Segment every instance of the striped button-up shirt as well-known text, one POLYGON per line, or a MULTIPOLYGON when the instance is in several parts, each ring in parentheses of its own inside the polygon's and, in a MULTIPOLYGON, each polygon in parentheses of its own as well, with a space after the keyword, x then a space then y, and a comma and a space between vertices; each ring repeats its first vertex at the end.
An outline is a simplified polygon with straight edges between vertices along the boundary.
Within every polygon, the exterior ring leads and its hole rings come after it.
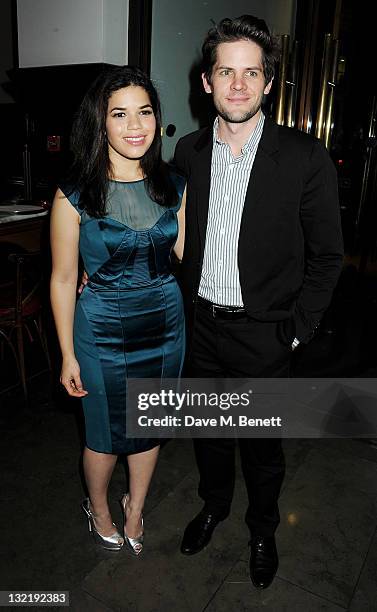
POLYGON ((251 171, 264 125, 264 116, 262 112, 258 123, 241 151, 241 155, 235 158, 228 144, 220 141, 218 137, 218 119, 215 120, 213 131, 213 148, 211 166, 211 179, 208 217, 204 255, 199 291, 200 296, 216 304, 234 306, 243 306, 238 265, 238 242, 241 219, 251 171))

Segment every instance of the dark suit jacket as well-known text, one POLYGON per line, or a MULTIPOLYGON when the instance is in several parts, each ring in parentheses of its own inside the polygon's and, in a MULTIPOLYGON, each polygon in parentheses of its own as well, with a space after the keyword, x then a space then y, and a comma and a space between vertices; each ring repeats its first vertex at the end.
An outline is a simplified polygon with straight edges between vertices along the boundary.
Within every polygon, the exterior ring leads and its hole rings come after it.
MULTIPOLYGON (((323 144, 316 138, 294 129, 278 126, 267 117, 249 181, 241 223, 238 248, 238 262, 242 295, 245 307, 249 316, 260 321, 282 321, 281 327, 287 343, 297 336, 300 341, 307 342, 311 337, 329 303, 342 266, 343 252, 335 168, 323 144)), ((187 178, 186 229, 185 246, 181 272, 181 285, 186 307, 188 331, 192 328, 203 258, 208 213, 212 146, 212 127, 189 134, 178 141, 175 154, 175 164, 187 178)))

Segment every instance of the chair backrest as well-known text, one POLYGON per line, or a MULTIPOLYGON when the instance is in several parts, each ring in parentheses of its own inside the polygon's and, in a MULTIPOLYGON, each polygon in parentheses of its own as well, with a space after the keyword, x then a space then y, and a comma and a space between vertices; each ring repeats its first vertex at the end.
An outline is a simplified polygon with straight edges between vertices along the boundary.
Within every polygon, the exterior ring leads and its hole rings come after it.
POLYGON ((32 300, 40 291, 42 284, 41 255, 39 251, 28 253, 13 253, 8 256, 9 261, 16 266, 15 277, 15 307, 16 321, 20 322, 24 313, 28 305, 32 300))

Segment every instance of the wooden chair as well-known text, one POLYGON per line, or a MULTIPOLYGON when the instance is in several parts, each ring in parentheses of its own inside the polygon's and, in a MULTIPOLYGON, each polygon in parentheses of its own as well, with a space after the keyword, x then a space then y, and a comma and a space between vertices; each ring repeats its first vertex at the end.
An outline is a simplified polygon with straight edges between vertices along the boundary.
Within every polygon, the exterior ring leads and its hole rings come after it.
POLYGON ((14 278, 12 282, 7 281, 4 285, 0 286, 0 334, 1 356, 4 357, 4 344, 8 347, 15 360, 25 400, 28 400, 27 379, 25 364, 25 349, 24 338, 26 333, 31 342, 35 342, 35 333, 38 338, 46 360, 47 370, 51 372, 51 361, 44 327, 43 314, 43 281, 41 252, 33 253, 13 253, 8 256, 8 261, 14 265, 14 278))

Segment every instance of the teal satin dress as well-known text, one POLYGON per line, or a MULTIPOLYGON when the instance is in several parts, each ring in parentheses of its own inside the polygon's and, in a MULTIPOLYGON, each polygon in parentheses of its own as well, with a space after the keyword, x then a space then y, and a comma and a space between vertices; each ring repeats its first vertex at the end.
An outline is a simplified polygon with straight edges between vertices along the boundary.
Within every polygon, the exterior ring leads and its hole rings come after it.
POLYGON ((62 187, 70 202, 81 215, 79 249, 90 280, 75 305, 74 338, 75 354, 80 366, 82 382, 88 394, 83 400, 87 446, 94 451, 117 454, 124 453, 129 454, 147 450, 157 445, 157 440, 128 438, 126 428, 127 400, 127 378, 174 378, 180 376, 184 354, 184 323, 183 304, 180 290, 171 271, 170 255, 177 238, 178 227, 177 216, 184 188, 184 179, 172 173, 171 177, 179 194, 179 204, 170 208, 160 206, 151 200, 147 194, 144 181, 125 183, 111 180, 108 199, 108 212, 105 218, 97 219, 89 216, 78 208, 78 193, 62 187))

